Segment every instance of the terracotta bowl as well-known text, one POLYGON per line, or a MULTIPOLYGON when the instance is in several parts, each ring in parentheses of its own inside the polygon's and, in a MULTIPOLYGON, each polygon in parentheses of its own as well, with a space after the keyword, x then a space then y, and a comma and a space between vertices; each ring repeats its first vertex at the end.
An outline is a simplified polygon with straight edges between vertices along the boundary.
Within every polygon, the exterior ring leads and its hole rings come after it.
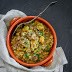
POLYGON ((20 64, 24 66, 30 67, 42 65, 40 66, 47 66, 51 64, 53 60, 53 55, 55 51, 57 43, 57 39, 56 34, 54 29, 49 22, 44 19, 40 17, 37 18, 37 20, 41 22, 47 26, 50 30, 52 33, 54 38, 54 42, 52 47, 50 53, 47 58, 40 62, 33 64, 29 64, 22 61, 17 58, 16 57, 13 52, 12 47, 11 49, 11 44, 10 40, 13 32, 17 25, 21 23, 21 22, 25 22, 30 20, 34 18, 36 16, 26 16, 28 17, 23 17, 21 18, 17 17, 15 18, 11 21, 9 30, 7 34, 6 42, 8 50, 10 54, 15 60, 16 61, 20 64))

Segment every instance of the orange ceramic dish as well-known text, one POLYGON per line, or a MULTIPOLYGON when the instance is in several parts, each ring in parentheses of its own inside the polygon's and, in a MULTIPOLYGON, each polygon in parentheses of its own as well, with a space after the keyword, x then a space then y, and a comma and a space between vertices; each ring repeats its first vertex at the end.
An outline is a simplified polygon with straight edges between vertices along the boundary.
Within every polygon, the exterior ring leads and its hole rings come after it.
POLYGON ((54 42, 52 47, 50 53, 47 58, 40 62, 33 64, 29 64, 22 61, 15 57, 15 56, 11 47, 11 41, 10 43, 11 39, 10 41, 14 28, 15 30, 16 25, 20 24, 21 22, 25 22, 30 20, 34 18, 36 16, 26 16, 28 17, 20 18, 15 18, 12 20, 10 26, 11 24, 11 26, 8 32, 6 41, 8 50, 10 54, 16 61, 22 65, 30 67, 37 66, 39 65, 46 66, 52 63, 53 59, 53 55, 56 48, 57 43, 57 39, 56 34, 53 28, 50 24, 50 23, 45 20, 44 19, 39 17, 40 18, 37 18, 38 21, 46 25, 50 30, 51 31, 54 38, 54 42))

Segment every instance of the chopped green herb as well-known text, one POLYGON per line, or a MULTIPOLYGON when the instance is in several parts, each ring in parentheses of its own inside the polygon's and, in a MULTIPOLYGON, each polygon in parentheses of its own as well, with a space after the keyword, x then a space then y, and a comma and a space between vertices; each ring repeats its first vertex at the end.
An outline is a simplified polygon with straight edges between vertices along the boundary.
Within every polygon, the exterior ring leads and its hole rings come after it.
POLYGON ((39 33, 39 36, 43 36, 44 35, 43 31, 39 31, 38 35, 39 33))
POLYGON ((48 44, 46 47, 46 51, 49 52, 50 50, 50 46, 48 44))
POLYGON ((29 58, 29 54, 27 53, 23 55, 26 57, 24 58, 29 58))

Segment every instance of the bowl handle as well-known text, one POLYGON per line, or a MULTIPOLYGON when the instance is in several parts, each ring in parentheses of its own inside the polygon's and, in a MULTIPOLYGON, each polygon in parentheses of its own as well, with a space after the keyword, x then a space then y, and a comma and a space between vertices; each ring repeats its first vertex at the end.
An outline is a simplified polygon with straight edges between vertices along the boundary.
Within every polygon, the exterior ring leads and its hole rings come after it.
POLYGON ((48 66, 52 64, 53 60, 53 56, 49 59, 51 60, 49 60, 45 63, 42 65, 40 66, 48 66))
POLYGON ((18 20, 22 17, 16 17, 14 18, 10 21, 10 27, 18 20))

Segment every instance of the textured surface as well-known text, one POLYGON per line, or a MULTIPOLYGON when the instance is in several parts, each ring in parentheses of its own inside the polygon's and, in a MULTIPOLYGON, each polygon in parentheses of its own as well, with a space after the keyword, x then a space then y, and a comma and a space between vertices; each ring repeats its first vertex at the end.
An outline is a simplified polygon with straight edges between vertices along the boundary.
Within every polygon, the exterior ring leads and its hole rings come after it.
MULTIPOLYGON (((64 72, 72 72, 72 50, 71 46, 72 42, 72 0, 57 0, 58 2, 56 5, 51 7, 47 10, 46 11, 41 17, 42 17, 51 23, 52 26, 54 27, 57 34, 58 40, 58 46, 62 46, 67 58, 69 63, 68 64, 64 66, 64 72)), ((18 9, 24 12, 28 15, 36 15, 41 11, 43 10, 46 5, 52 1, 55 1, 53 0, 0 0, 0 14, 4 14, 9 10, 14 9, 18 9)))

